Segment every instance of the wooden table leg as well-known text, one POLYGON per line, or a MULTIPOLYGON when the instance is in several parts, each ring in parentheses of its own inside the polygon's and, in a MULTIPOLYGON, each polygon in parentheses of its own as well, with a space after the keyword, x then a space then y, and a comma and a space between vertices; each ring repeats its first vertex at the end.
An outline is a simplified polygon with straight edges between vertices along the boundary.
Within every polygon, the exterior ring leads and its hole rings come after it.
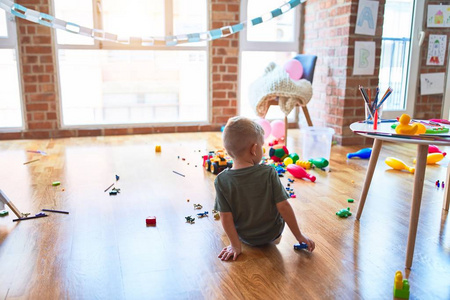
POLYGON ((408 237, 406 257, 406 268, 410 269, 412 265, 418 222, 423 189, 425 171, 426 167, 426 163, 428 151, 428 145, 423 145, 419 144, 417 153, 416 166, 413 189, 410 217, 409 232, 408 237))
POLYGON ((375 138, 373 145, 368 167, 366 175, 362 192, 360 197, 359 204, 357 212, 356 219, 359 220, 361 216, 362 212, 370 186, 379 155, 381 148, 382 144, 382 140, 376 139, 375 138))
POLYGON ((450 176, 450 162, 447 167, 447 172, 446 179, 445 183, 446 185, 444 189, 445 191, 444 195, 443 210, 447 211, 449 210, 450 196, 449 190, 450 176))

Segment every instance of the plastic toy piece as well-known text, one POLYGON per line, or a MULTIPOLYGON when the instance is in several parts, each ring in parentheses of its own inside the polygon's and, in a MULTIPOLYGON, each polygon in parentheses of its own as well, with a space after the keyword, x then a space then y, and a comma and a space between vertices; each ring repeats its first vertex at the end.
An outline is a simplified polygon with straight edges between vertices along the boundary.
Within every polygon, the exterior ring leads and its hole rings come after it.
POLYGON ((119 193, 115 190, 111 190, 109 193, 110 197, 112 195, 116 195, 119 193))
POLYGON ((299 160, 299 157, 297 153, 290 153, 289 156, 292 160, 294 164, 295 163, 299 160))
POLYGON ((356 157, 362 159, 366 159, 370 158, 372 152, 372 148, 364 148, 358 151, 353 153, 349 153, 347 154, 347 158, 350 159, 354 157, 356 157))
POLYGON ((428 121, 435 122, 445 124, 450 125, 450 121, 445 119, 431 119, 428 121))
POLYGON ((416 134, 419 128, 417 124, 411 125, 409 125, 410 120, 411 122, 411 117, 407 114, 402 114, 399 119, 399 123, 396 127, 395 130, 397 134, 412 135, 416 134))
POLYGON ((329 161, 327 159, 323 158, 316 158, 314 159, 309 159, 308 161, 312 163, 315 167, 321 169, 325 168, 329 165, 329 161))
POLYGON ((117 182, 120 178, 118 175, 115 175, 116 180, 117 182))
POLYGON ((448 133, 450 130, 449 128, 445 127, 438 127, 434 128, 430 128, 426 129, 425 133, 430 134, 437 134, 448 133))
POLYGON ((438 189, 440 186, 440 182, 438 179, 435 183, 435 185, 438 189))
POLYGON ((19 219, 13 219, 13 222, 27 220, 34 219, 38 218, 47 217, 48 215, 44 213, 39 213, 35 215, 35 216, 18 218, 19 219))
POLYGON ((269 151, 269 157, 275 162, 282 162, 287 156, 288 158, 289 152, 285 145, 282 146, 277 148, 270 148, 269 151))
POLYGON ((6 210, 1 210, 0 213, 0 217, 6 216, 10 213, 6 210))
POLYGON ((350 208, 349 207, 346 209, 342 209, 337 212, 336 211, 336 215, 337 215, 342 218, 347 218, 353 214, 350 212, 350 208))
POLYGON ((180 176, 185 177, 185 175, 175 171, 172 172, 180 176))
POLYGON ((220 214, 218 213, 214 213, 214 218, 215 220, 219 220, 220 218, 220 214))
POLYGON ((349 202, 347 203, 353 203, 354 201, 355 200, 350 198, 346 200, 349 202))
POLYGON ((444 188, 445 186, 444 181, 442 181, 442 183, 441 187, 444 188))
POLYGON ((106 192, 110 189, 110 188, 114 186, 114 183, 113 183, 108 187, 106 187, 108 188, 103 191, 106 192))
POLYGON ((155 148, 155 152, 161 152, 161 146, 160 145, 156 145, 155 148))
POLYGON ((56 210, 46 209, 42 209, 42 211, 49 212, 60 213, 65 214, 69 214, 69 212, 65 211, 56 210))
POLYGON ((308 249, 308 245, 306 243, 302 242, 301 244, 294 244, 294 250, 308 249))
POLYGON ((284 165, 286 166, 294 163, 291 157, 287 156, 289 157, 286 157, 283 161, 284 165))
POLYGON ((429 145, 428 149, 428 153, 442 153, 444 157, 445 157, 447 153, 446 152, 442 152, 437 146, 433 145, 429 145))
POLYGON ((146 224, 149 225, 156 225, 156 216, 150 216, 146 218, 146 224))
POLYGON ((189 216, 185 217, 187 223, 194 224, 195 222, 195 218, 192 217, 192 216, 189 216))
POLYGON ((29 164, 40 160, 41 159, 36 159, 23 163, 23 165, 29 164))
POLYGON ((204 211, 206 212, 200 213, 197 214, 198 218, 208 217, 208 211, 204 211))
POLYGON ((288 177, 288 182, 293 183, 295 181, 293 179, 289 178, 288 177))
POLYGON ((385 161, 386 164, 392 168, 396 170, 405 170, 413 174, 414 174, 415 170, 415 168, 407 166, 402 160, 392 157, 387 157, 385 161))
POLYGON ((203 208, 201 204, 194 204, 193 203, 194 209, 202 209, 203 208))
POLYGON ((409 282, 407 279, 403 279, 403 275, 401 271, 398 271, 395 273, 393 291, 393 295, 395 298, 408 299, 409 299, 410 293, 410 287, 409 282))
POLYGON ((306 170, 301 167, 297 165, 292 164, 288 166, 287 167, 287 171, 289 171, 294 177, 299 178, 307 178, 313 182, 317 181, 316 180, 316 177, 306 172, 306 170))
MULTIPOLYGON (((435 164, 440 161, 444 158, 444 155, 441 153, 432 153, 427 155, 427 164, 435 164)), ((414 159, 413 163, 416 163, 416 159, 414 159)))
POLYGON ((59 186, 61 184, 60 181, 54 181, 52 184, 52 186, 59 186))
POLYGON ((307 170, 311 169, 312 163, 309 161, 297 160, 295 164, 300 166, 307 170))

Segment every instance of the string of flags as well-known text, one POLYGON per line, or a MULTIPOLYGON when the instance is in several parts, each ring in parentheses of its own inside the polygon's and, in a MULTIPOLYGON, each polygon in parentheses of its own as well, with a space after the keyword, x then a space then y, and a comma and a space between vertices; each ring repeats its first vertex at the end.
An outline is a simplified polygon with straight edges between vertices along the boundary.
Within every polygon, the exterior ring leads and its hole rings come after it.
POLYGON ((247 28, 256 26, 271 20, 282 15, 306 1, 307 0, 291 0, 277 8, 259 17, 229 26, 225 26, 220 28, 202 32, 186 34, 157 37, 152 36, 144 37, 123 36, 107 32, 103 30, 85 27, 72 22, 68 22, 47 14, 24 7, 9 0, 0 0, 0 8, 20 18, 49 27, 92 38, 96 40, 106 41, 129 45, 154 46, 174 46, 179 44, 190 43, 205 41, 210 41, 231 35, 247 28))

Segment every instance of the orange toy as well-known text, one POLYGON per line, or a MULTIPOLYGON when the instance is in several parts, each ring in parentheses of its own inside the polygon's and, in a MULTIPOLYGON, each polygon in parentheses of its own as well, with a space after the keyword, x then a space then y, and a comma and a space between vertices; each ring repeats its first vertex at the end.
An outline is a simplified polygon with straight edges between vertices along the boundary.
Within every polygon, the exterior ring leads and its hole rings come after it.
MULTIPOLYGON (((441 153, 431 153, 427 155, 427 164, 435 164, 440 161, 444 158, 444 155, 441 153)), ((414 159, 413 163, 416 163, 416 159, 414 159)))
POLYGON ((387 157, 385 161, 386 164, 394 169, 399 170, 406 170, 413 174, 414 174, 415 170, 415 168, 407 166, 402 160, 392 157, 387 157))
POLYGON ((411 125, 409 125, 411 118, 410 116, 406 114, 402 114, 400 118, 399 119, 399 123, 395 129, 395 130, 397 134, 414 135, 419 130, 419 126, 417 124, 411 125))
POLYGON ((425 134, 427 129, 426 129, 425 125, 424 125, 420 123, 413 123, 413 125, 417 125, 418 126, 418 130, 417 130, 416 134, 425 134))

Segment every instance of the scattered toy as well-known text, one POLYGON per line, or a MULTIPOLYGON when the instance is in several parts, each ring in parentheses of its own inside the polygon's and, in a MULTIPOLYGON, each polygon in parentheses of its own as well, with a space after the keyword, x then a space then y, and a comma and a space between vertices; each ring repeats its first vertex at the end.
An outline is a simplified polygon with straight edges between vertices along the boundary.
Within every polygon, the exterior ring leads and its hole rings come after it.
MULTIPOLYGON (((13 222, 27 220, 34 219, 38 218, 47 217, 48 215, 44 213, 39 213, 34 216, 28 217, 28 216, 17 219, 13 219, 13 222)), ((29 215, 28 213, 27 215, 29 215)))
POLYGON ((429 145, 428 149, 428 153, 442 153, 444 157, 445 156, 446 156, 447 153, 446 152, 442 152, 436 145, 429 145))
POLYGON ((342 209, 337 212, 336 211, 336 215, 337 215, 342 218, 347 218, 353 214, 350 212, 350 208, 349 207, 346 209, 342 209))
POLYGON ((408 299, 409 299, 410 293, 410 287, 409 282, 407 279, 403 279, 403 275, 401 271, 398 271, 395 273, 393 291, 393 295, 395 298, 408 299))
POLYGON ((220 215, 217 211, 215 214, 214 212, 214 218, 215 220, 219 220, 220 219, 220 215))
POLYGON ((29 164, 40 160, 41 159, 36 159, 23 163, 23 165, 29 164))
POLYGON ((292 164, 288 166, 287 167, 287 171, 289 171, 294 177, 299 178, 307 178, 313 182, 317 181, 316 180, 316 177, 308 173, 301 167, 297 165, 292 164))
POLYGON ((52 186, 59 186, 61 184, 60 181, 54 181, 53 183, 52 181, 52 186))
POLYGON ((49 212, 60 213, 65 214, 69 214, 69 212, 65 211, 56 210, 46 209, 42 209, 42 211, 49 212))
POLYGON ((202 213, 198 213, 197 215, 199 218, 208 217, 208 211, 206 211, 202 213))
POLYGON ((6 210, 1 210, 0 212, 0 216, 2 217, 5 216, 6 216, 10 213, 6 210))
POLYGON ((396 170, 404 170, 408 171, 414 175, 415 169, 416 168, 407 166, 402 160, 392 157, 388 157, 385 159, 385 163, 392 168, 396 170))
MULTIPOLYGON (((440 161, 444 158, 444 155, 441 153, 431 153, 427 155, 427 164, 435 164, 440 161)), ((413 161, 414 165, 416 163, 416 159, 414 159, 413 161)))
POLYGON ((204 166, 206 170, 216 175, 223 171, 224 170, 233 166, 233 163, 231 159, 227 157, 226 156, 225 152, 223 150, 219 150, 215 152, 211 151, 207 156, 205 161, 205 156, 203 157, 204 161, 204 166))
POLYGON ((187 202, 190 202, 190 199, 187 199, 187 202))
POLYGON ((183 177, 185 177, 185 175, 175 171, 172 172, 183 177))
POLYGON ((435 183, 435 185, 438 189, 440 186, 440 182, 438 179, 435 183))
POLYGON ((366 159, 370 158, 372 152, 372 148, 364 148, 360 150, 353 153, 349 153, 347 154, 347 158, 350 159, 354 157, 356 157, 362 159, 366 159))
POLYGON ((349 202, 347 203, 353 203, 354 201, 355 200, 350 198, 346 200, 349 202))
POLYGON ((275 162, 282 162, 289 154, 289 150, 283 145, 284 146, 274 147, 269 149, 269 157, 275 162))
POLYGON ((154 216, 150 216, 146 218, 146 224, 149 225, 156 225, 156 217, 154 216))
POLYGON ((445 185, 443 180, 442 183, 441 187, 444 188, 445 185))
POLYGON ((110 197, 112 195, 116 195, 119 193, 115 190, 111 190, 109 193, 110 197))
POLYGON ((106 192, 110 189, 110 188, 114 186, 114 183, 112 184, 108 187, 106 187, 108 188, 103 191, 106 192))
POLYGON ((117 182, 120 178, 118 175, 115 175, 116 180, 117 182))
POLYGON ((308 245, 306 243, 302 242, 301 244, 294 244, 294 250, 308 249, 308 245))
POLYGON ((307 170, 311 169, 312 165, 313 164, 309 161, 297 160, 295 164, 300 166, 307 170))
POLYGON ((193 203, 194 209, 202 209, 203 208, 201 204, 194 204, 193 203))
POLYGON ((160 145, 156 145, 155 148, 155 152, 161 152, 161 146, 160 145))
POLYGON ((293 183, 294 181, 294 179, 288 178, 288 182, 293 183))
POLYGON ((325 168, 329 165, 329 161, 327 159, 323 158, 316 158, 312 159, 309 159, 308 161, 317 168, 321 169, 325 168))
POLYGON ((186 218, 185 216, 186 222, 191 224, 195 223, 195 218, 194 218, 191 216, 187 216, 186 218))

